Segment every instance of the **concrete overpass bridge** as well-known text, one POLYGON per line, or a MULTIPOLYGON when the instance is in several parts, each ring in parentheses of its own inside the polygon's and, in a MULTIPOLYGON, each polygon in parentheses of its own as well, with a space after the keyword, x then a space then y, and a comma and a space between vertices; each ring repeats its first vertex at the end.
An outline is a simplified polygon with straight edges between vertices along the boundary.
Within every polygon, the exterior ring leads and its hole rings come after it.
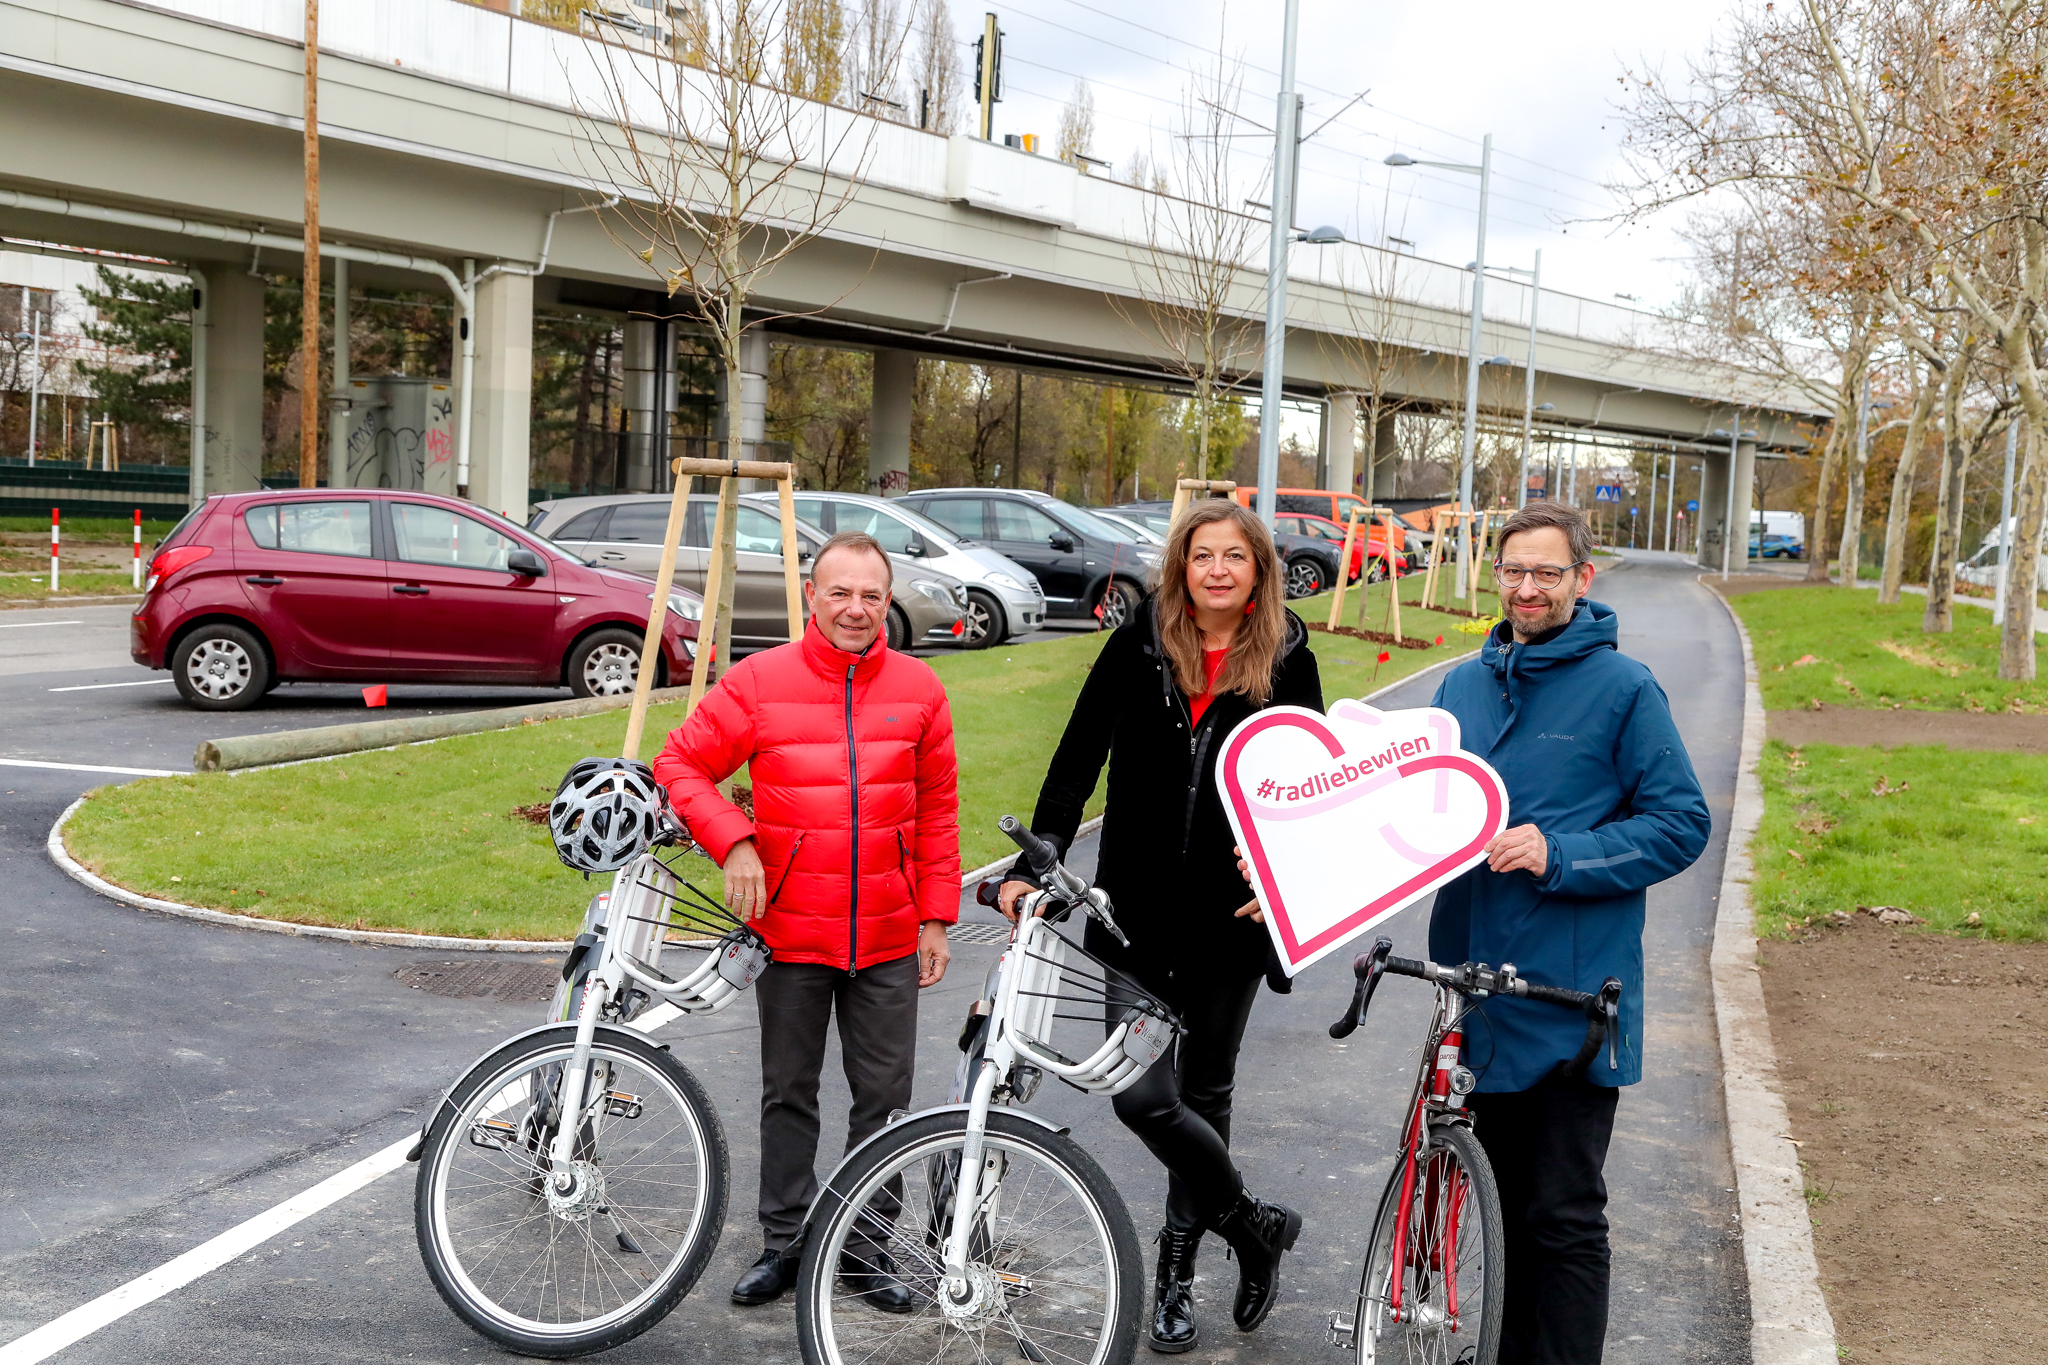
MULTIPOLYGON (((605 108, 601 65, 657 61, 459 0, 337 0, 321 14, 322 251, 359 286, 448 289, 467 337, 442 420, 454 455, 434 477, 518 518, 525 516, 533 308, 558 303, 625 315, 629 406, 635 431, 666 430, 676 308, 592 208, 618 189, 593 173, 607 128, 578 112, 605 108)), ((195 426, 194 493, 253 486, 261 463, 262 287, 249 268, 257 250, 271 271, 299 269, 302 7, 294 0, 0 0, 0 236, 166 258, 202 281, 202 411, 195 426)), ((1075 166, 963 137, 945 138, 821 104, 810 115, 825 147, 849 126, 867 154, 851 178, 828 157, 797 172, 847 201, 825 234, 776 267, 759 300, 787 334, 875 351, 871 486, 907 479, 915 359, 927 355, 1180 388, 1166 346, 1143 324, 1150 192, 1081 173, 1075 166)), ((1547 291, 1541 298, 1534 368, 1546 435, 1682 450, 1707 463, 1706 489, 1727 486, 1732 403, 1740 400, 1736 519, 1745 522, 1753 458, 1802 448, 1806 404, 1770 379, 1681 358, 1708 349, 1660 317, 1547 291)), ((1355 436, 1356 397, 1369 355, 1386 356, 1384 393, 1448 412, 1462 402, 1468 270, 1356 244, 1295 250, 1285 384, 1290 399, 1324 405, 1328 479, 1349 487, 1359 446, 1373 463, 1393 455, 1391 425, 1355 436)), ((1484 349, 1504 356, 1497 407, 1520 417, 1530 289, 1489 276, 1484 349)), ((766 338, 757 332, 738 384, 742 435, 759 439, 766 388, 766 338)), ((1232 308, 1254 328, 1263 311, 1264 228, 1249 241, 1232 308)), ((659 462, 644 443, 628 471, 629 486, 657 486, 659 462)), ((1721 499, 1709 497, 1702 528, 1717 545, 1721 499)), ((334 483, 354 481, 337 452, 334 483)))

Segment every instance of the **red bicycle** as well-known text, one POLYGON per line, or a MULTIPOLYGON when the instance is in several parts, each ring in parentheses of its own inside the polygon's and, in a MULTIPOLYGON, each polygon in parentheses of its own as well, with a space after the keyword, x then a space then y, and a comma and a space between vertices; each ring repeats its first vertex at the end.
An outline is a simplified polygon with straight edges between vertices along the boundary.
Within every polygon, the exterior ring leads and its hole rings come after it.
POLYGON ((1559 1068, 1567 1075, 1582 1072, 1607 1041, 1610 1066, 1615 1064, 1616 1013, 1622 984, 1610 976, 1596 994, 1545 986, 1523 980, 1511 963, 1494 970, 1482 962, 1449 966, 1391 956, 1392 940, 1382 937, 1352 964, 1357 983, 1348 1011, 1328 1029, 1332 1038, 1345 1038, 1360 1025, 1381 977, 1392 972, 1435 984, 1436 1002, 1398 1157, 1378 1207, 1354 1312, 1330 1315, 1332 1341, 1356 1349, 1360 1365, 1397 1361, 1407 1365, 1495 1365, 1505 1284, 1504 1231, 1497 1185, 1465 1104, 1478 1079, 1462 1060, 1465 1018, 1485 998, 1496 995, 1547 1002, 1586 1013, 1589 1028, 1578 1054, 1559 1068))

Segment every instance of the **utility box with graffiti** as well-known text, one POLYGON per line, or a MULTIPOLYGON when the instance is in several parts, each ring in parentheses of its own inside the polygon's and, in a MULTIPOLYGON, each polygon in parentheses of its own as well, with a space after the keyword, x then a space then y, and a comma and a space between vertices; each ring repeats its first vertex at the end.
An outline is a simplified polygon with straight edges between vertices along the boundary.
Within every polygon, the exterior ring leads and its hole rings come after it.
POLYGON ((455 495, 456 484, 454 387, 448 380, 390 376, 349 380, 346 409, 340 416, 346 434, 339 453, 330 460, 329 486, 392 488, 455 495))

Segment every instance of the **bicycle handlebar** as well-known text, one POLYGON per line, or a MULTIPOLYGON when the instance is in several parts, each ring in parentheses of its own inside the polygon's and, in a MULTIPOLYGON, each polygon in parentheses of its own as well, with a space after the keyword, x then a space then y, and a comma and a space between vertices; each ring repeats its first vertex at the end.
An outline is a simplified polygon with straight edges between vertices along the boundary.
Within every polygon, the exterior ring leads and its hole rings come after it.
POLYGON ((1006 815, 999 820, 999 828, 1019 846, 1021 860, 1029 872, 1062 906, 1061 915, 1081 905, 1123 946, 1128 947, 1129 942, 1112 915, 1106 896, 1091 890, 1086 881, 1064 867, 1053 848, 1013 816, 1006 815))
POLYGON ((1617 977, 1607 977, 1599 991, 1592 993, 1532 983, 1520 977, 1509 963, 1495 970, 1482 963, 1468 962, 1455 966, 1391 956, 1392 941, 1382 935, 1371 950, 1354 959, 1355 988, 1348 1011, 1328 1029, 1333 1040, 1346 1037, 1359 1027, 1381 976, 1389 973, 1415 977, 1471 997, 1499 995, 1538 1001, 1584 1012, 1588 1019, 1588 1032, 1576 1056, 1560 1068, 1566 1074, 1581 1073, 1597 1054, 1604 1039, 1608 1045, 1610 1068, 1618 1068, 1618 1002, 1623 985, 1617 977))

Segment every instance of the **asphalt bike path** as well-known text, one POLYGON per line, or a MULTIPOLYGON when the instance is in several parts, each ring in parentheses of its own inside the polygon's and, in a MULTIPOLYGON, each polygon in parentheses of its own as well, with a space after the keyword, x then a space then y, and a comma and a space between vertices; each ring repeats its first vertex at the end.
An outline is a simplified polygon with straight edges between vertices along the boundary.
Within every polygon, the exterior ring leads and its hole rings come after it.
MULTIPOLYGON (((443 999, 408 986, 401 972, 449 955, 298 940, 158 917, 94 897, 53 867, 41 849, 51 822, 77 793, 109 777, 61 770, 0 770, 0 932, 15 950, 3 985, 0 1132, 14 1158, 0 1184, 0 1365, 13 1339, 154 1269, 403 1138, 463 1066, 540 1015, 532 1002, 443 999)), ((1595 594, 1621 612, 1624 648, 1650 665, 1667 687, 1714 810, 1717 837, 1700 865, 1650 895, 1648 1077, 1624 1094, 1609 1170, 1616 1253, 1610 1361, 1732 1361, 1746 1357, 1748 1322, 1736 1212, 1727 1160, 1706 965, 1740 730, 1741 656, 1725 617, 1681 564, 1643 555, 1625 572, 1602 578, 1595 594)), ((1418 982, 1388 982, 1366 1027, 1341 1044, 1325 1033, 1350 994, 1343 953, 1309 970, 1289 997, 1261 994, 1241 1058, 1235 1148, 1254 1190, 1308 1213, 1281 1305, 1255 1336, 1227 1330, 1233 1269, 1210 1239, 1198 1267, 1203 1356, 1255 1361, 1341 1358, 1325 1341, 1329 1310, 1347 1308, 1414 1068, 1429 996, 1418 982)), ((113 1321, 52 1358, 64 1361, 478 1360, 503 1354, 459 1324, 432 1293, 413 1242, 410 1166, 383 1177, 161 1299, 113 1321)), ((607 1357, 621 1361, 796 1362, 790 1305, 737 1309, 726 1290, 760 1248, 753 1217, 759 1058, 753 1003, 743 999, 721 1014, 657 1031, 712 1092, 733 1148, 731 1199, 725 1238, 702 1282, 667 1321, 607 1357)), ((1124 1191, 1143 1241, 1159 1226, 1164 1179, 1106 1102, 1048 1085, 1032 1107, 1069 1125, 1124 1191)), ((947 981, 922 996, 916 1106, 945 1101, 959 1024, 998 948, 960 933, 947 981)), ((844 1082, 827 1064, 825 1169, 843 1133, 844 1082)), ((1402 952, 1422 953, 1426 905, 1397 916, 1389 931, 1402 952)), ((1426 677, 1381 700, 1388 707, 1425 704, 1435 683, 1426 677)), ((0 754, 34 744, 11 706, 0 754)), ((0 696, 17 698, 43 674, 0 675, 0 696)), ((1371 690, 1332 669, 1330 697, 1371 690)), ((158 713, 124 721, 138 735, 167 721, 158 713)), ((580 904, 586 890, 565 871, 563 900, 580 904)))

